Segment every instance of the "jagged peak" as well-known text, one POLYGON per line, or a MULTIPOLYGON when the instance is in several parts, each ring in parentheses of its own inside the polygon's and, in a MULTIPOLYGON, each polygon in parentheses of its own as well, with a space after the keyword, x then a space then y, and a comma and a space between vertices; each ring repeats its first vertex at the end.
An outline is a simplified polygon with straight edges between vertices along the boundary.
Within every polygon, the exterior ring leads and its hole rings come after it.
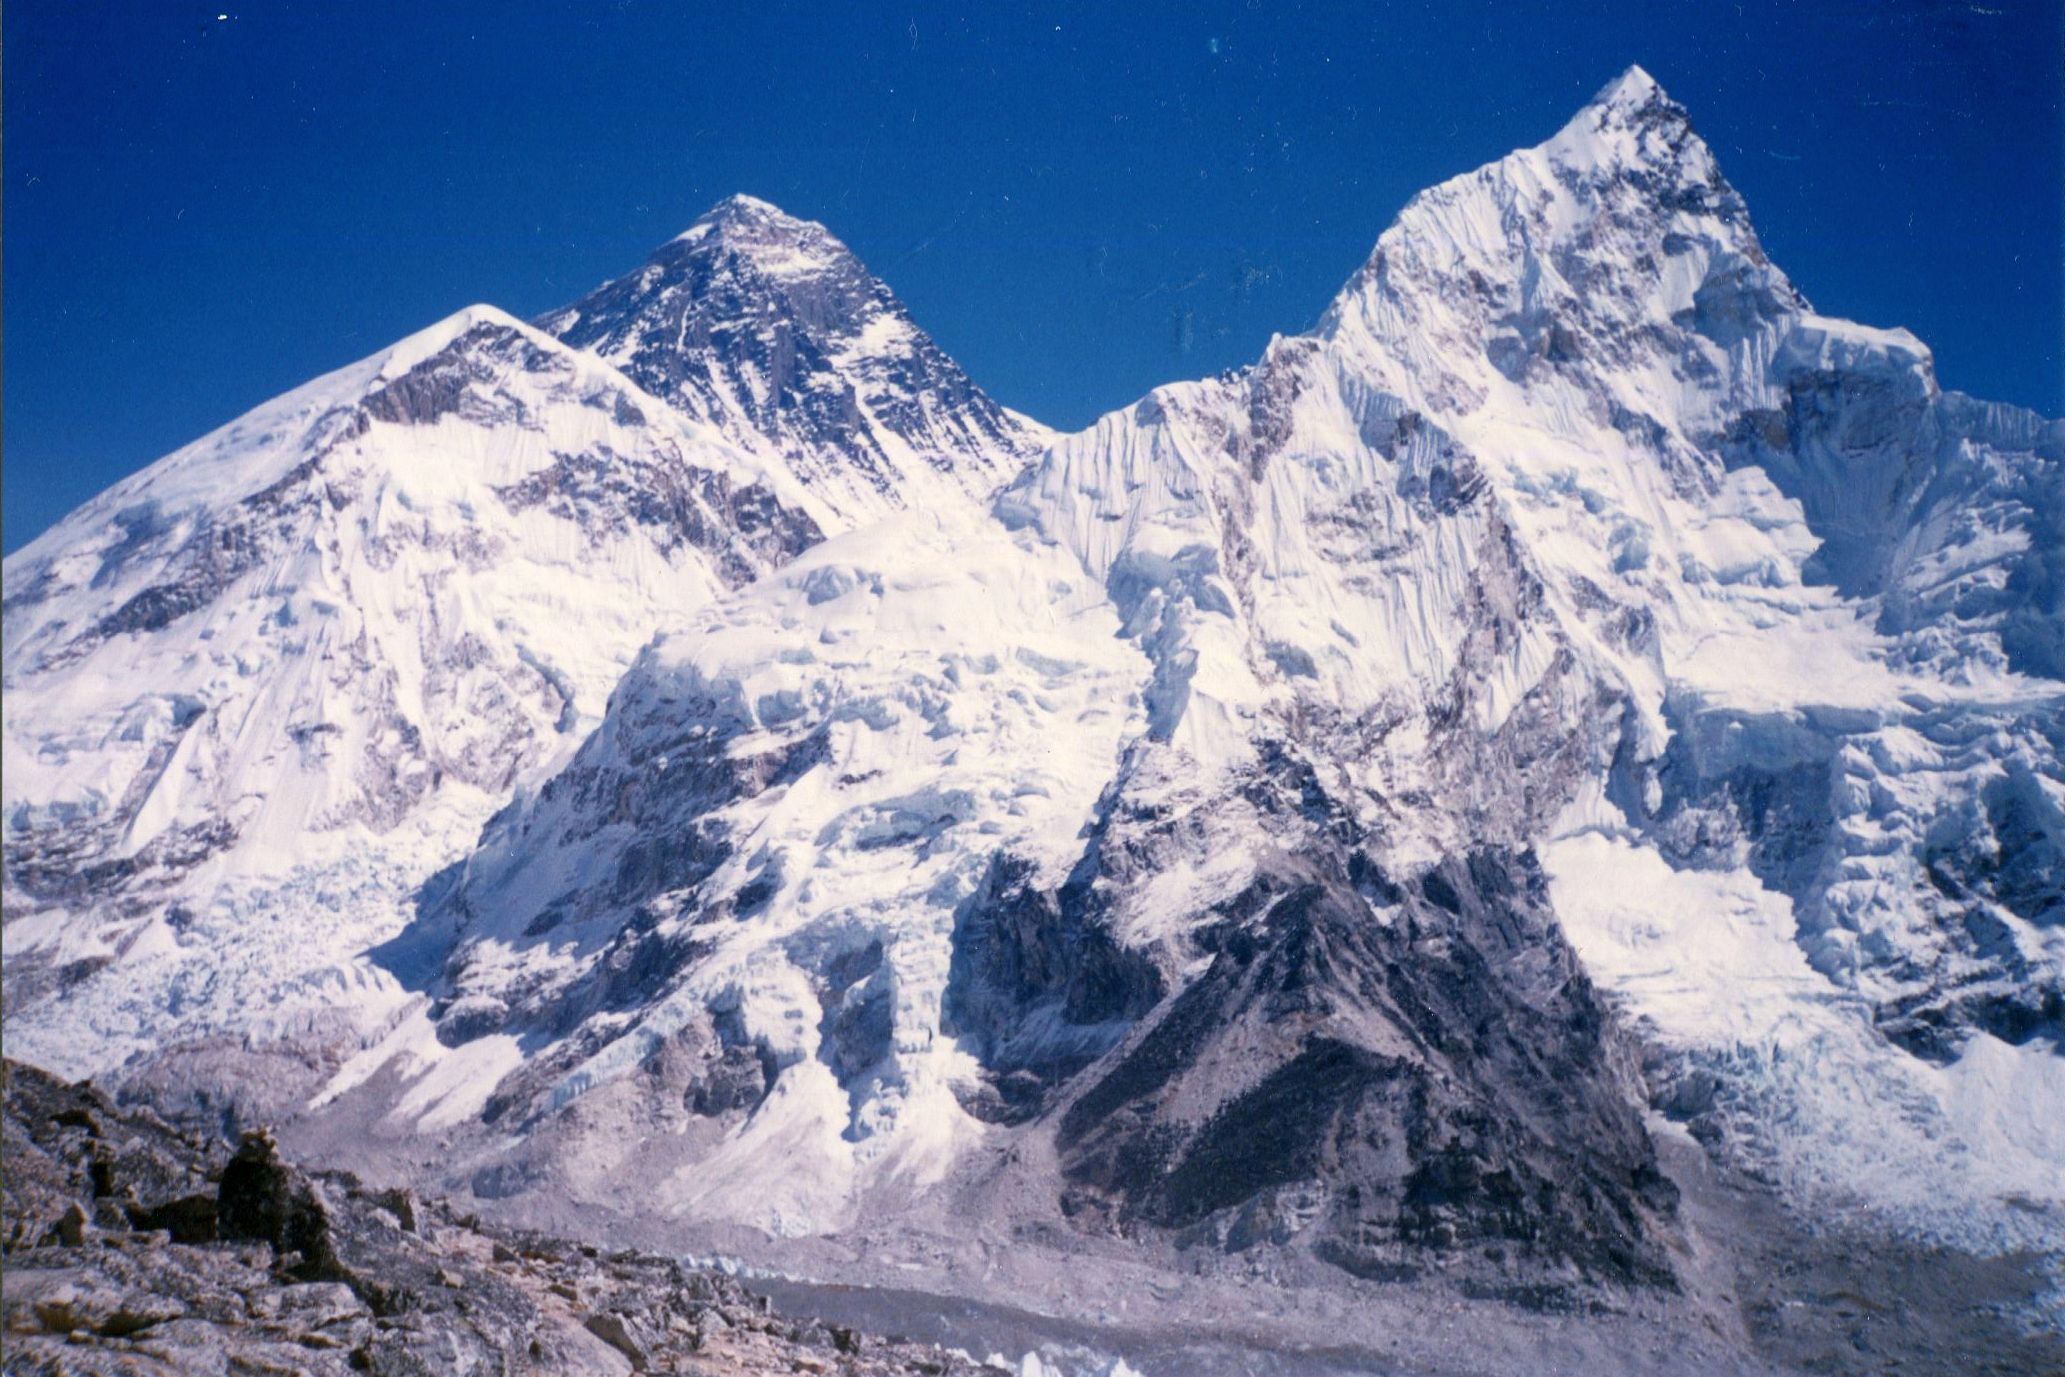
POLYGON ((1667 319, 1697 307, 1719 339, 1733 341, 1808 305, 1761 249, 1746 207, 1684 111, 1642 67, 1628 66, 1549 139, 1437 185, 1412 198, 1326 312, 1316 332, 1336 340, 1344 330, 1376 340, 1383 354, 1420 360, 1420 377, 1435 376, 1439 359, 1427 341, 1426 310, 1464 310, 1463 331, 1499 335, 1507 379, 1545 348, 1557 323, 1574 342, 1577 319, 1621 315, 1613 329, 1636 330, 1645 314, 1667 319), (1692 278, 1663 274, 1660 265, 1686 252, 1699 253, 1692 278))
POLYGON ((1689 113, 1642 67, 1633 64, 1601 90, 1540 149, 1565 165, 1595 167, 1605 172, 1640 167, 1686 169, 1703 178, 1711 172, 1711 156, 1692 128, 1689 113))
POLYGON ((793 276, 858 262, 849 249, 821 223, 796 217, 767 201, 740 192, 717 203, 661 251, 721 249, 741 254, 764 270, 780 276, 793 276))
POLYGON ((891 289, 822 224, 798 218, 759 198, 742 194, 720 200, 679 237, 657 248, 641 267, 538 319, 539 326, 573 348, 595 354, 666 402, 750 448, 784 450, 793 473, 845 517, 905 506, 905 491, 932 484, 932 474, 951 474, 954 487, 987 496, 1009 467, 1047 437, 996 406, 916 324, 891 289))
POLYGON ((1636 109, 1659 99, 1669 102, 1669 98, 1661 86, 1648 71, 1638 64, 1632 64, 1602 88, 1587 105, 1586 109, 1636 109))
POLYGON ((490 304, 475 303, 452 313, 436 322, 401 339, 387 349, 381 359, 379 374, 386 377, 397 376, 443 350, 460 338, 483 326, 507 328, 558 351, 565 349, 558 341, 537 331, 501 309, 490 304))
MULTIPOLYGON (((1413 198, 1379 240, 1371 256, 1336 298, 1319 330, 1331 335, 1346 318, 1361 315, 1364 296, 1385 281, 1385 262, 1450 263, 1457 255, 1479 262, 1501 261, 1525 277, 1524 263, 1553 244, 1582 241, 1606 201, 1652 204, 1660 231, 1671 217, 1687 213, 1705 219, 1714 235, 1756 262, 1764 261, 1741 198, 1722 178, 1712 152, 1693 129, 1689 115, 1643 67, 1632 64, 1606 85, 1549 139, 1429 188, 1413 198), (1609 184, 1623 187, 1621 196, 1601 198, 1609 184)), ((1792 297, 1789 283, 1775 289, 1792 297)))

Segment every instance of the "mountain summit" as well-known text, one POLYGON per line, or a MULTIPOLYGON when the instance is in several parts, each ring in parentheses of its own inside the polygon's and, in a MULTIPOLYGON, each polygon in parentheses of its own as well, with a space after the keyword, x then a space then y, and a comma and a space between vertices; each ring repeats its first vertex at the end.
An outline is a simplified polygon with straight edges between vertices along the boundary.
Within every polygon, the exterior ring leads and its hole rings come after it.
POLYGON ((948 496, 956 500, 984 497, 1012 475, 1044 438, 1044 430, 995 404, 916 326, 894 294, 820 224, 791 217, 766 202, 740 195, 721 202, 637 270, 540 319, 540 327, 615 364, 646 388, 749 448, 773 452, 825 506, 829 524, 839 527, 948 496))
POLYGON ((548 321, 572 343, 479 305, 259 408, 103 494, 6 561, 6 849, 8 1026, 12 1043, 67 1071, 97 1069, 175 1037, 206 1040, 243 1021, 286 1030, 380 1022, 397 990, 362 952, 407 919, 417 887, 465 852, 488 816, 586 734, 626 664, 662 623, 762 574, 832 531, 898 506, 969 507, 1020 468, 1041 430, 995 406, 910 321, 899 302, 822 228, 738 196, 720 204, 638 273, 548 321), (655 393, 589 349, 616 353, 655 393))

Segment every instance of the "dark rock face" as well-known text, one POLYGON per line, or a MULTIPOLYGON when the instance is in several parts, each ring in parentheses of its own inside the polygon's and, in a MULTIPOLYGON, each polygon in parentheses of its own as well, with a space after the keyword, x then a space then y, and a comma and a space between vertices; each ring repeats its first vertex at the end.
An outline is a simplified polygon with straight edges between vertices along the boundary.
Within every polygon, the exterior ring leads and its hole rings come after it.
POLYGON ((444 416, 456 414, 483 425, 511 425, 521 428, 531 423, 523 400, 498 384, 504 369, 522 373, 549 373, 564 365, 515 330, 504 325, 482 324, 467 331, 444 348, 366 396, 361 406, 369 417, 392 424, 416 426, 431 425, 444 416))
POLYGON ((658 250, 642 268, 539 320, 540 327, 611 361, 648 391, 750 444, 775 444, 800 478, 835 500, 846 484, 902 506, 889 444, 906 446, 941 471, 1023 458, 1030 445, 1023 426, 988 397, 912 322, 895 296, 825 229, 748 198, 737 196, 718 205, 685 235, 658 250))
MULTIPOLYGON (((669 724, 662 752, 668 767, 627 779, 608 768, 608 742, 593 740, 540 793, 547 803, 568 794, 583 804, 581 817, 635 822, 641 840, 622 850, 601 893, 577 889, 548 904, 518 935, 502 931, 503 896, 462 882, 426 916, 451 927, 438 981, 440 1023, 450 1041, 465 1041, 497 1029, 542 1028, 561 1036, 579 1029, 597 1012, 638 1008, 650 1002, 710 947, 701 929, 732 915, 730 905, 701 906, 700 888, 734 852, 734 839, 719 812, 724 804, 794 780, 818 760, 823 744, 815 735, 777 751, 747 756, 731 755, 723 715, 669 703, 658 709, 680 718, 669 724), (469 1000, 469 971, 480 943, 513 937, 517 944, 582 942, 595 954, 572 985, 517 991, 486 1004, 469 1000)), ((489 839, 494 845, 581 847, 590 834, 548 837, 518 831, 498 839, 497 827, 525 828, 525 816, 512 812, 490 826, 489 839)))
POLYGON ((1672 1273, 1658 1240, 1675 1202, 1632 1103, 1632 1066, 1614 1040, 1605 1011, 1556 928, 1532 857, 1480 851, 1398 887, 1354 856, 1340 867, 1307 858, 1263 874, 1195 935, 1211 965, 1090 1072, 1057 1123, 1070 1211, 1081 1221, 1115 1228, 1149 1223, 1220 1248, 1296 1241, 1358 1276, 1405 1277, 1437 1261, 1495 1287, 1596 1281, 1672 1285, 1672 1273))
MULTIPOLYGON (((986 1069, 962 1103, 977 1116, 1053 1138, 1062 1210, 1085 1231, 1158 1232, 1182 1245, 1232 1251, 1274 1246, 1308 1252, 1360 1277, 1403 1280, 1435 1269, 1476 1289, 1531 1304, 1565 1303, 1591 1286, 1676 1286, 1665 1244, 1675 1230, 1675 1191, 1660 1171, 1639 1111, 1645 1093, 1638 1064, 1553 918, 1545 879, 1525 845, 1494 842, 1394 876, 1375 859, 1380 849, 1297 739, 1276 740, 1230 798, 1165 800, 1151 776, 1153 757, 1137 757, 1103 804, 1077 871, 1056 891, 1038 890, 1026 868, 1003 858, 958 918, 946 1004, 950 1029, 986 1069), (1194 868, 1228 844, 1264 858, 1246 887, 1197 913, 1137 913, 1139 898, 1162 872, 1194 868)), ((1533 808, 1552 810, 1588 743, 1526 704, 1492 737, 1457 728, 1446 766, 1484 791, 1480 838, 1529 834, 1495 783, 1510 772, 1525 776, 1533 808)), ((1525 599, 1487 596, 1482 635, 1528 613, 1525 599)), ((1306 729, 1340 735, 1353 726, 1315 716, 1306 729)), ((1458 689, 1455 717, 1473 716, 1466 690, 1458 689)))
POLYGON ((837 1371, 861 1377, 914 1373, 967 1377, 979 1368, 939 1351, 817 1322, 782 1317, 731 1279, 637 1252, 608 1253, 535 1234, 495 1232, 404 1192, 370 1190, 345 1174, 307 1175, 282 1160, 268 1135, 248 1134, 233 1156, 212 1140, 182 1135, 147 1113, 121 1109, 98 1092, 7 1062, 0 1223, 8 1374, 215 1372, 430 1374, 461 1372, 661 1371, 754 1374, 837 1371), (168 1196, 217 1176, 215 1193, 168 1196), (156 1220, 188 1220, 186 1232, 156 1220))
POLYGON ((944 1030, 972 1043, 987 1073, 985 1086, 961 1095, 965 1109, 990 1123, 1018 1123, 1039 1114, 1053 1090, 1108 1050, 1132 1022, 1152 1009, 1165 992, 1163 975, 1151 961, 1114 943, 1104 921, 1097 865, 1103 827, 1082 862, 1060 891, 1048 894, 1030 884, 1029 867, 1006 856, 997 859, 983 888, 958 914, 943 1020, 944 1030))
POLYGON ((587 521, 586 513, 607 512, 619 530, 633 523, 656 531, 661 548, 670 552, 684 544, 705 552, 729 587, 742 586, 819 542, 824 536, 809 515, 784 507, 764 484, 737 485, 721 474, 683 464, 678 470, 654 469, 625 462, 625 458, 603 447, 579 454, 556 454, 554 464, 498 491, 513 512, 540 505, 565 518, 587 521))
MULTIPOLYGON (((1245 422, 1222 435, 1217 550, 1194 544, 1178 559, 1113 563, 1108 586, 1128 629, 1156 661, 1148 739, 1119 767, 1077 874, 1052 894, 1027 893, 1004 866, 959 920, 948 1003, 956 1029, 989 1072, 971 1107, 1006 1123, 1033 1118, 1059 1151, 1061 1208, 1084 1230, 1158 1233, 1198 1248, 1304 1250, 1361 1277, 1403 1279, 1434 1270, 1496 1294, 1542 1304, 1592 1285, 1672 1287, 1673 1198, 1641 1122, 1642 1077, 1552 916, 1546 883, 1528 848, 1613 747, 1627 694, 1559 630, 1544 577, 1473 454, 1412 407, 1375 393, 1352 398, 1364 441, 1397 464, 1397 505, 1299 509, 1306 537, 1328 562, 1418 579, 1412 552, 1459 530, 1469 543, 1468 573, 1452 609, 1463 639, 1450 674, 1426 688, 1424 762, 1377 789, 1362 772, 1411 712, 1382 697, 1353 713, 1319 690, 1312 659, 1259 643, 1248 666, 1297 694, 1220 796, 1198 794, 1163 722, 1181 721, 1197 656, 1184 642, 1189 624, 1253 614, 1269 542, 1256 480, 1289 463, 1282 420, 1307 390, 1334 385, 1295 340, 1223 387, 1245 422), (1216 900, 1156 887, 1165 874, 1195 875, 1227 853, 1256 860, 1243 888, 1216 900), (1493 712, 1485 670, 1534 643, 1544 667, 1525 695, 1493 712), (1412 860, 1385 862, 1432 817, 1455 820, 1412 860)), ((1177 410, 1136 420, 1197 444, 1216 435, 1177 410)), ((1540 366, 1553 367, 1580 342, 1543 333, 1540 366)))

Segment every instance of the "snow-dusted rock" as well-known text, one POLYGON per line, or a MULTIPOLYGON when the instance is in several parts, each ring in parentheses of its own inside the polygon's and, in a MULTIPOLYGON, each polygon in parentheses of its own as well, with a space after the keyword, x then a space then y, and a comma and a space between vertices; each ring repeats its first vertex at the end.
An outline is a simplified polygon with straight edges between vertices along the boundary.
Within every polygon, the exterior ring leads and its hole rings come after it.
MULTIPOLYGON (((978 1130, 953 1097, 979 1070, 942 1026, 957 919, 1006 851, 1052 886, 1065 878, 1124 739, 1137 734, 1142 663, 1094 582, 1061 552, 1037 547, 978 517, 957 524, 911 514, 839 539, 655 641, 617 689, 608 718, 564 771, 498 818, 415 940, 435 939, 437 1035, 463 1048, 484 1036, 516 1037, 535 1050, 489 1111, 511 1123, 550 1113, 600 1083, 653 1067, 673 1082, 673 1122, 736 1129, 668 1190, 668 1204, 797 1228, 828 1228, 847 1218, 856 1173, 868 1169, 934 1181, 978 1130), (793 1162, 780 1181, 762 1180, 771 1153, 793 1162)), ((599 1187, 644 1144, 629 1139, 578 1153, 577 1174, 599 1187)))
POLYGON ((1044 428, 996 404, 914 323, 892 292, 820 224, 797 219, 756 198, 736 195, 719 204, 632 274, 604 284, 571 305, 541 318, 539 326, 608 360, 652 392, 716 427, 741 448, 774 454, 833 513, 827 525, 839 529, 890 513, 980 500, 1013 475, 1048 436, 1044 428))
POLYGON ((913 324, 899 302, 822 229, 740 197, 719 206, 635 273, 547 322, 588 351, 480 306, 258 409, 104 494, 6 562, 6 786, 8 1025, 12 1046, 72 1072, 105 1071, 131 1054, 195 1038, 313 1034, 325 1053, 387 1023, 404 993, 366 952, 413 917, 419 886, 462 855, 522 781, 550 774, 595 726, 614 683, 655 631, 862 517, 910 506, 966 512, 1016 470, 1042 430, 992 404, 913 324))

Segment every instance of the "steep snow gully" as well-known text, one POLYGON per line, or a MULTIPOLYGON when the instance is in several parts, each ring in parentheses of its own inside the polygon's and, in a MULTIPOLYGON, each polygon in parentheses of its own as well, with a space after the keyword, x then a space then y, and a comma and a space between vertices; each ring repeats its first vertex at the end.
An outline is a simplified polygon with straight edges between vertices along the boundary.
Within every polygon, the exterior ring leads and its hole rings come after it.
POLYGON ((480 306, 238 419, 106 493, 5 562, 6 1030, 10 1054, 217 1119, 278 1118, 332 1155, 519 1211, 590 1210, 733 1239, 1016 1238, 1029 1248, 1224 1260, 1527 1300, 1591 1289, 1706 1294, 1698 1221, 1675 1166, 1687 1152, 1799 1214, 1985 1256, 2065 1253, 2065 424, 1942 390, 1916 338, 1819 316, 1773 263, 1683 109, 1632 68, 1551 139, 1416 196, 1308 335, 1277 338, 1249 369, 1162 388, 1077 435, 1055 436, 985 397, 835 238, 750 197, 725 202, 639 269, 530 326, 480 306))

